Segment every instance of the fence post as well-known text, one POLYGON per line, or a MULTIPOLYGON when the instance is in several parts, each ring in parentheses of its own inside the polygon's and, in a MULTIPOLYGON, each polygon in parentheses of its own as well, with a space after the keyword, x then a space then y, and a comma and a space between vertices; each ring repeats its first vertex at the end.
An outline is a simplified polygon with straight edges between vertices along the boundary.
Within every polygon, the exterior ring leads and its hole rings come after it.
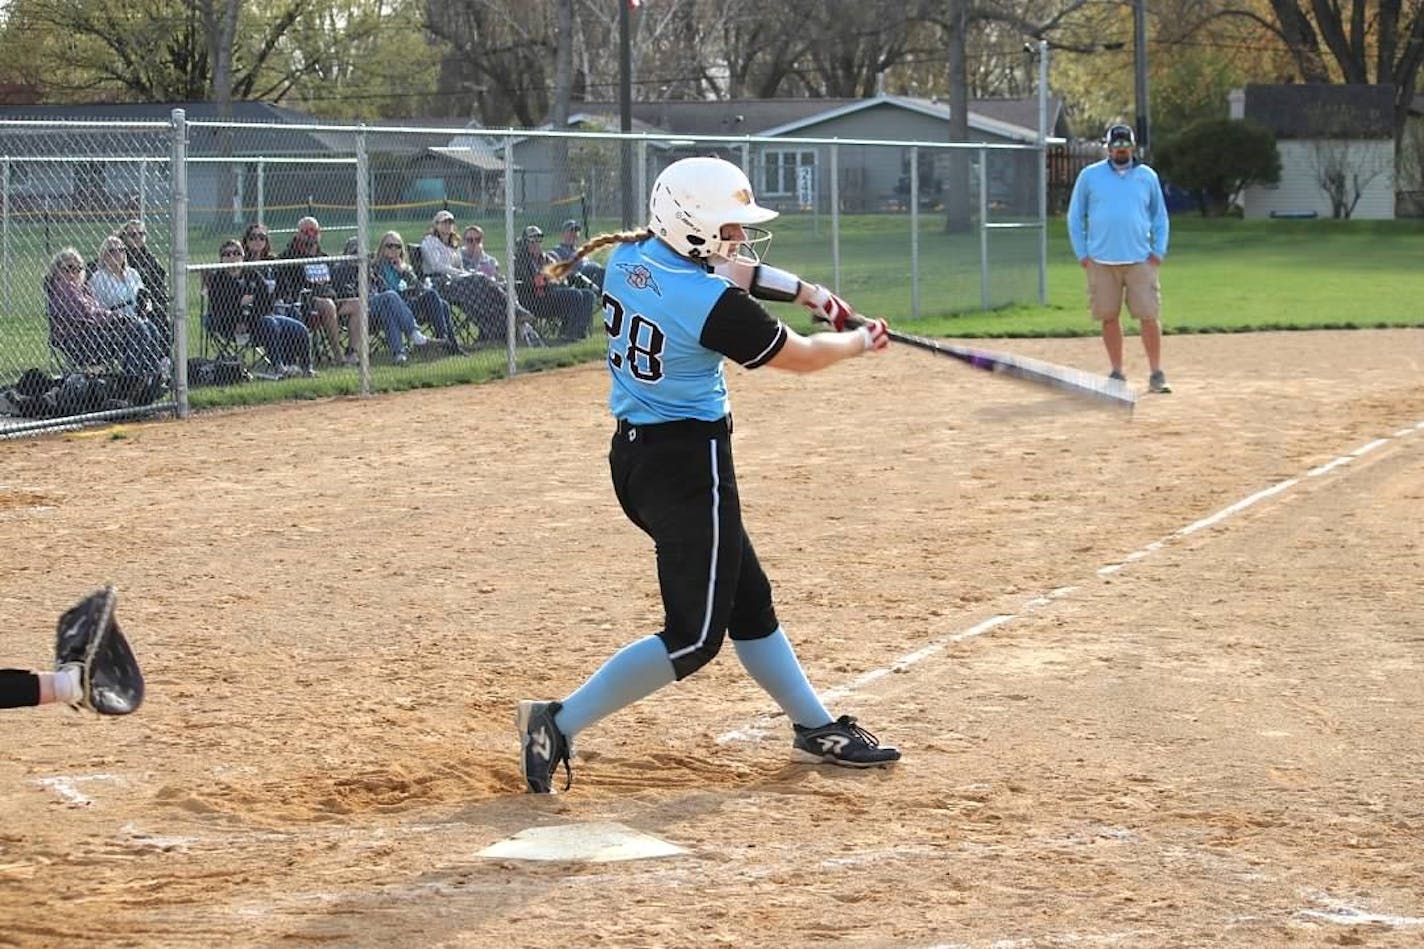
POLYGON ((641 207, 645 208, 648 195, 647 176, 647 147, 646 132, 645 137, 638 144, 637 181, 637 190, 636 197, 641 207))
POLYGON ((910 180, 909 185, 911 240, 911 319, 918 319, 920 315, 920 279, 918 230, 919 232, 919 195, 918 146, 910 146, 910 180))
POLYGON ((359 312, 355 318, 360 321, 362 343, 359 348, 360 395, 367 396, 371 394, 370 359, 370 345, 371 323, 369 315, 369 243, 367 234, 369 223, 369 172, 365 124, 359 126, 356 138, 356 197, 359 312))
POLYGON ((3 160, 3 170, 0 170, 0 201, 3 201, 3 219, 0 219, 0 269, 3 273, 4 310, 8 313, 14 311, 11 302, 11 267, 10 252, 11 245, 10 236, 11 199, 10 191, 11 177, 11 165, 10 158, 7 154, 3 160))
POLYGON ((1038 78, 1039 92, 1038 116, 1039 214, 1040 233, 1039 248, 1039 305, 1047 305, 1047 300, 1048 190, 1048 112, 1049 48, 1047 40, 1041 40, 1038 45, 1039 74, 1038 78))
POLYGON ((186 123, 184 109, 174 109, 171 114, 172 132, 171 214, 172 226, 170 272, 173 276, 170 312, 173 330, 174 350, 173 380, 177 416, 186 419, 190 413, 187 371, 188 345, 188 200, 186 123))
POLYGON ((990 309, 989 263, 989 253, 988 186, 987 149, 980 147, 978 151, 979 163, 979 202, 980 283, 981 309, 986 310, 990 309))
POLYGON ((833 142, 830 146, 831 186, 831 209, 833 285, 837 293, 841 293, 840 254, 840 231, 839 210, 840 204, 838 163, 839 159, 838 144, 833 142))
POLYGON ((504 143, 505 216, 507 324, 506 340, 507 376, 514 377, 516 369, 515 350, 517 334, 516 319, 517 285, 516 274, 514 225, 514 184, 510 170, 513 160, 513 149, 514 141, 512 133, 506 133, 504 143))
POLYGON ((265 217, 265 160, 260 156, 257 160, 256 181, 256 221, 265 227, 267 223, 265 217))

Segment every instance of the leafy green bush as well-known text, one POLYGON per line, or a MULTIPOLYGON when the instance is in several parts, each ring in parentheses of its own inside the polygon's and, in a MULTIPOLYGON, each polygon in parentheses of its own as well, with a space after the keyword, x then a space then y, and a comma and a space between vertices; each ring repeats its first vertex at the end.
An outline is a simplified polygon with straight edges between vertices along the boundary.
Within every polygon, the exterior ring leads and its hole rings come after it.
POLYGON ((1279 183, 1281 171, 1281 162, 1273 134, 1258 124, 1244 120, 1210 119, 1195 123, 1160 146, 1155 157, 1157 170, 1163 179, 1196 193, 1203 215, 1227 213, 1239 193, 1250 185, 1279 183))

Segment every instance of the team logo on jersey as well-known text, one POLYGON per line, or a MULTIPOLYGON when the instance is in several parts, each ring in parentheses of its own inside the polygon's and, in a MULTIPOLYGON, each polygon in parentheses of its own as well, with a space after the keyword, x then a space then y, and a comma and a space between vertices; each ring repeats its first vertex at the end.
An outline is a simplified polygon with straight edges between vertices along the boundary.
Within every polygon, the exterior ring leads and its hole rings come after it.
POLYGON ((661 290, 648 267, 642 264, 617 264, 618 268, 624 272, 627 283, 634 288, 640 290, 650 289, 656 295, 661 296, 661 290))

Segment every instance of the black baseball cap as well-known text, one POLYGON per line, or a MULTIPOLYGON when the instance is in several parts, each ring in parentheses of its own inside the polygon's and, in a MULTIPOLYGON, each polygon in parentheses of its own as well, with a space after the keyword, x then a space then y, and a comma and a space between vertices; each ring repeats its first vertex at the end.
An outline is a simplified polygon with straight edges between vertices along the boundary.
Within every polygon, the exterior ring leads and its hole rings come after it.
POLYGON ((576 219, 568 219, 562 223, 561 230, 566 231, 570 230, 581 231, 582 227, 576 219))
POLYGON ((1114 124, 1108 128, 1104 140, 1107 148, 1135 148, 1135 133, 1131 126, 1123 124, 1114 124))

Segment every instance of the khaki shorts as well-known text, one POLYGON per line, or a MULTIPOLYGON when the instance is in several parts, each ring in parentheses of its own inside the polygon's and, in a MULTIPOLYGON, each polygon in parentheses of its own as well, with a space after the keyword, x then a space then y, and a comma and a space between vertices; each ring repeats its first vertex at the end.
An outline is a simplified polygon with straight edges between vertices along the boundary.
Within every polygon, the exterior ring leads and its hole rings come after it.
POLYGON ((1161 295, 1158 273, 1159 267, 1146 262, 1133 264, 1113 265, 1089 261, 1086 271, 1089 306, 1094 319, 1101 321, 1118 318, 1125 298, 1128 310, 1134 319, 1160 319, 1161 295))

